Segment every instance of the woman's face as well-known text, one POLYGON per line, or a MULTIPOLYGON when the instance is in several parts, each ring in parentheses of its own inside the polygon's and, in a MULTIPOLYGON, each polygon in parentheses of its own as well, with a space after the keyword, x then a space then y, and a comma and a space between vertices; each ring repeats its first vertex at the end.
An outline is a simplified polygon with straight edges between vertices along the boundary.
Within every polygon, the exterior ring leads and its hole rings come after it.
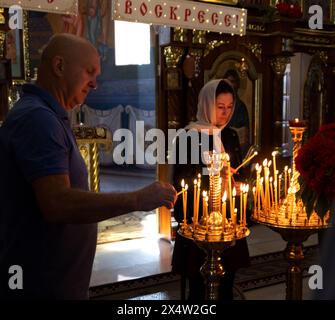
POLYGON ((233 99, 233 95, 230 93, 222 93, 217 96, 216 101, 216 126, 221 126, 225 125, 230 118, 230 115, 232 111, 234 102, 233 99))

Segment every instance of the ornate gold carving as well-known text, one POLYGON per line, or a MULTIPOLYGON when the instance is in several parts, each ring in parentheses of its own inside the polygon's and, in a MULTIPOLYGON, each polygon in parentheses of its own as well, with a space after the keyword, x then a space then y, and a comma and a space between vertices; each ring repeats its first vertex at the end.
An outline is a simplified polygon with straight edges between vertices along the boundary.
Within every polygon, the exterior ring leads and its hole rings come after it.
POLYGON ((328 60, 328 56, 326 52, 322 51, 317 51, 316 55, 317 55, 324 64, 327 65, 328 60))
POLYGON ((0 59, 2 59, 4 55, 4 45, 5 41, 6 33, 2 31, 0 31, 0 59))
POLYGON ((206 39, 205 34, 206 36, 206 31, 200 30, 193 30, 193 34, 192 43, 195 44, 204 44, 206 43, 206 39))
POLYGON ((3 14, 4 12, 4 8, 0 8, 0 24, 5 24, 6 23, 5 18, 3 14))
POLYGON ((212 40, 214 41, 210 41, 206 46, 204 53, 204 57, 206 56, 213 50, 217 47, 227 44, 231 43, 230 42, 229 40, 212 40))
POLYGON ((90 190, 95 192, 99 192, 99 159, 98 144, 100 144, 108 146, 112 144, 112 140, 108 137, 108 133, 106 129, 101 127, 90 127, 81 126, 73 128, 74 137, 75 135, 77 142, 81 154, 85 162, 88 171, 89 179, 89 186, 90 190))
POLYGON ((248 25, 247 23, 247 30, 252 31, 263 31, 261 32, 265 31, 265 27, 264 25, 254 24, 249 23, 248 25))
POLYGON ((28 18, 28 11, 24 10, 26 11, 23 11, 23 44, 24 64, 24 78, 27 79, 30 77, 30 66, 29 47, 29 37, 28 18))
POLYGON ((248 63, 245 60, 245 58, 241 58, 241 61, 235 64, 236 68, 240 71, 242 79, 243 78, 245 78, 249 69, 248 63))
POLYGON ((297 35, 299 36, 295 36, 294 39, 295 42, 308 42, 320 44, 330 44, 330 39, 319 37, 321 36, 310 35, 312 36, 305 36, 297 35))
POLYGON ((262 48, 262 44, 258 43, 252 43, 251 42, 242 45, 244 46, 255 55, 257 59, 261 62, 262 48))
POLYGON ((96 143, 91 143, 89 147, 90 157, 90 173, 89 178, 90 186, 90 190, 95 192, 99 192, 99 155, 97 145, 96 143))
POLYGON ((166 62, 166 66, 169 68, 176 68, 180 61, 184 52, 184 49, 179 47, 176 47, 168 46, 164 48, 164 54, 166 62))
POLYGON ((286 67, 286 65, 290 62, 290 58, 288 57, 278 56, 280 57, 272 58, 270 61, 271 66, 276 75, 282 77, 284 74, 286 67))
POLYGON ((189 54, 193 56, 195 59, 195 72, 194 76, 197 77, 198 77, 201 71, 200 64, 201 59, 203 55, 203 50, 201 49, 191 49, 193 48, 189 49, 189 54))
POLYGON ((180 27, 175 27, 174 30, 173 40, 179 42, 186 42, 187 40, 187 29, 184 29, 180 27))

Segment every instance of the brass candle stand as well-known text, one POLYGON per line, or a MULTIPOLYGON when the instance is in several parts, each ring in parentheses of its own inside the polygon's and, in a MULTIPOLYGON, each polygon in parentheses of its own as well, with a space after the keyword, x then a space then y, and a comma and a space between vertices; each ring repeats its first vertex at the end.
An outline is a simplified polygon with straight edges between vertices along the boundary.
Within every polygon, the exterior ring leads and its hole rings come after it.
POLYGON ((112 140, 108 137, 106 129, 101 127, 88 127, 81 125, 72 129, 78 145, 79 150, 85 162, 88 172, 89 184, 89 188, 91 191, 98 192, 100 191, 99 182, 99 157, 98 146, 99 144, 108 145, 112 145, 112 140))
MULTIPOLYGON (((195 208, 191 225, 186 223, 186 213, 187 209, 185 204, 184 210, 184 220, 178 232, 182 236, 195 242, 199 248, 203 250, 206 254, 205 263, 201 266, 200 271, 205 281, 205 286, 206 290, 205 295, 206 300, 218 300, 218 290, 220 279, 225 273, 224 267, 220 260, 220 256, 223 251, 234 245, 236 240, 249 236, 250 232, 246 225, 245 210, 238 224, 237 221, 235 205, 235 195, 227 189, 222 198, 222 185, 226 185, 220 177, 220 173, 224 166, 229 169, 229 156, 224 153, 206 152, 204 156, 208 169, 210 187, 208 196, 204 192, 203 199, 203 213, 200 221, 198 221, 199 211, 199 199, 195 196, 193 204, 195 208), (226 204, 227 199, 229 200, 230 210, 230 218, 227 217, 226 204)), ((198 181, 194 181, 195 194, 200 195, 200 176, 198 176, 198 181)), ((229 175, 228 185, 231 186, 231 176, 229 175)), ((244 199, 246 200, 246 190, 244 199)), ((246 209, 246 205, 241 207, 246 209)), ((183 186, 183 192, 186 193, 183 186)))
POLYGON ((309 236, 324 228, 328 228, 329 211, 322 221, 314 211, 308 219, 304 205, 301 199, 297 199, 296 194, 300 188, 298 181, 299 174, 295 167, 295 159, 301 146, 303 133, 306 128, 304 122, 297 119, 294 121, 290 121, 290 130, 294 144, 293 149, 292 176, 287 179, 287 169, 285 167, 283 191, 280 187, 281 177, 278 180, 275 164, 275 155, 274 158, 274 169, 275 183, 274 181, 275 190, 273 194, 268 190, 271 190, 271 184, 269 188, 269 172, 265 161, 263 164, 264 168, 264 181, 260 179, 261 166, 256 168, 257 174, 256 186, 254 189, 254 204, 253 221, 264 225, 279 233, 287 245, 284 251, 284 257, 289 263, 286 276, 286 300, 302 300, 302 272, 301 263, 304 259, 303 246, 303 242, 307 240, 309 236))

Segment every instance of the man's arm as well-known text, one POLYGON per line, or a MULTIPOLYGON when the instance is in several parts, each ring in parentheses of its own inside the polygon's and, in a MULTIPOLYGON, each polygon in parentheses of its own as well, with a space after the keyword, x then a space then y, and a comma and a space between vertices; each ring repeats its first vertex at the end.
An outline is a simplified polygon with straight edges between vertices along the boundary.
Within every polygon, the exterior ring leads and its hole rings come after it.
POLYGON ((34 180, 32 184, 39 207, 45 220, 50 223, 90 223, 97 222, 129 212, 134 211, 149 211, 161 206, 165 206, 170 209, 174 205, 176 198, 176 192, 172 186, 166 183, 156 182, 144 188, 137 191, 124 193, 96 193, 74 189, 70 188, 70 183, 68 175, 51 175, 34 180))

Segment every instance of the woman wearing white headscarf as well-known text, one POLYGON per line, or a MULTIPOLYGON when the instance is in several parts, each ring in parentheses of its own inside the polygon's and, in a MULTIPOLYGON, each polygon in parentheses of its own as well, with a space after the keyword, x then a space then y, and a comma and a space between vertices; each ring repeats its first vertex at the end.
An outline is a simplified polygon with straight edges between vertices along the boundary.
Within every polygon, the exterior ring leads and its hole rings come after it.
MULTIPOLYGON (((200 143, 196 146, 191 142, 191 138, 188 136, 186 145, 179 148, 182 141, 178 135, 175 142, 176 158, 177 163, 174 167, 173 182, 177 188, 183 178, 190 182, 207 167, 202 160, 202 155, 204 151, 224 151, 229 154, 232 167, 237 167, 242 161, 241 151, 237 133, 233 130, 226 126, 232 117, 235 105, 236 96, 233 88, 229 81, 225 79, 219 79, 210 81, 204 85, 199 94, 198 100, 197 121, 191 123, 184 128, 187 130, 192 130, 194 134, 198 135, 200 143), (184 156, 188 159, 186 164, 181 164, 177 161, 184 156), (198 164, 194 164, 194 154, 198 155, 198 164), (208 150, 204 150, 205 143, 208 150), (182 155, 185 151, 187 154, 182 155)), ((174 249, 172 261, 172 271, 179 274, 188 279, 189 287, 189 300, 205 300, 205 289, 204 280, 200 272, 200 268, 204 262, 205 255, 191 240, 187 240, 177 234, 174 249)), ((250 264, 249 255, 246 239, 236 241, 236 245, 231 248, 226 250, 221 257, 226 273, 220 280, 219 295, 219 300, 233 300, 233 290, 234 278, 236 270, 241 267, 246 267, 250 264)), ((174 208, 174 217, 179 223, 183 221, 182 197, 179 197, 174 208)), ((188 223, 191 223, 192 216, 193 212, 192 201, 188 201, 188 223)), ((202 175, 202 189, 208 190, 209 182, 208 176, 202 175)), ((193 188, 190 188, 188 194, 189 199, 193 199, 193 188)), ((203 212, 200 206, 199 213, 203 212)))

